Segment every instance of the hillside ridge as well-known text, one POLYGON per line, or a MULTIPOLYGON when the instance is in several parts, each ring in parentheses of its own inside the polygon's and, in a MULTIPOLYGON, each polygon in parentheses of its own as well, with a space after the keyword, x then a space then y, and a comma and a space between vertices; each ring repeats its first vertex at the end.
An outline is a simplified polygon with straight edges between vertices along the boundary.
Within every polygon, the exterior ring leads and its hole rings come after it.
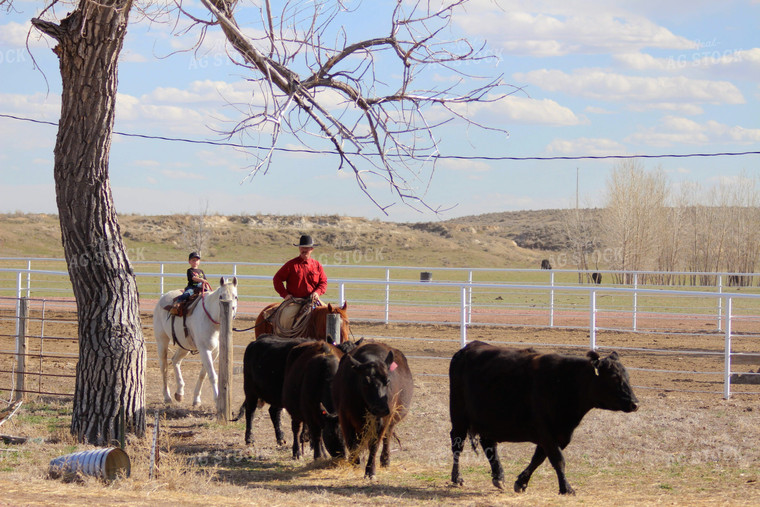
MULTIPOLYGON (((204 258, 212 260, 235 260, 241 262, 278 262, 293 255, 293 244, 300 234, 311 234, 319 245, 315 251, 326 263, 456 266, 524 267, 533 265, 549 252, 565 251, 568 242, 563 219, 565 210, 536 210, 532 211, 511 211, 470 216, 435 222, 399 223, 339 215, 169 215, 159 216, 137 215, 119 215, 119 224, 126 246, 142 260, 184 259, 187 251, 201 247, 204 251, 204 258)), ((0 257, 63 257, 60 229, 57 214, 0 214, 0 257)))

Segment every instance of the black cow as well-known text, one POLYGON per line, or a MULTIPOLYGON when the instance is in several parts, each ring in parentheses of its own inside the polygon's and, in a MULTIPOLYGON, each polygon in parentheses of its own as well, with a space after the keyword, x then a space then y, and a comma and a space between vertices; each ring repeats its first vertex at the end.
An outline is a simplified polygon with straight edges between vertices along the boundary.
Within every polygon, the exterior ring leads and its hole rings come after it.
POLYGON ((551 270, 553 268, 552 267, 549 260, 547 259, 543 259, 541 262, 541 266, 540 264, 541 269, 547 270, 551 270))
POLYGON ((324 456, 325 447, 331 456, 341 456, 345 450, 339 426, 338 417, 334 408, 331 391, 333 380, 343 353, 338 347, 321 341, 310 341, 291 348, 286 364, 282 396, 283 407, 290 413, 293 433, 293 459, 300 458, 299 435, 303 422, 308 429, 310 441, 315 460, 324 456))
POLYGON ((413 391, 413 378, 406 359, 401 350, 376 342, 369 342, 353 350, 342 357, 334 380, 332 393, 335 406, 338 411, 339 421, 352 462, 359 463, 360 442, 367 441, 369 452, 364 476, 371 479, 375 478, 375 461, 379 440, 383 442, 380 463, 384 467, 390 464, 389 442, 393 435, 395 425, 403 419, 411 406, 413 391))
POLYGON ((285 439, 281 429, 282 393, 285 374, 285 367, 288 355, 291 349, 306 341, 300 338, 284 338, 273 335, 261 335, 246 347, 243 363, 245 400, 241 409, 245 409, 246 428, 245 433, 245 444, 252 444, 254 440, 252 434, 252 421, 257 407, 260 401, 270 404, 269 412, 278 445, 285 445, 285 439))
MULTIPOLYGON (((246 426, 245 433, 245 444, 252 444, 254 440, 252 434, 252 422, 256 409, 261 401, 270 404, 269 412, 278 445, 285 445, 285 439, 281 429, 282 395, 286 364, 288 355, 293 348, 300 344, 312 341, 302 338, 285 338, 274 335, 261 335, 254 341, 250 342, 245 351, 243 363, 245 400, 241 407, 240 413, 235 420, 245 411, 246 426)), ((342 344, 338 347, 344 352, 354 347, 356 342, 349 341, 342 344)))
POLYGON ((452 425, 451 435, 453 457, 452 482, 459 485, 463 484, 459 469, 459 458, 468 435, 473 439, 477 434, 491 467, 493 485, 503 490, 504 476, 497 452, 497 442, 531 442, 537 445, 529 465, 518 477, 514 485, 515 492, 523 492, 536 468, 548 457, 557 474, 560 494, 574 493, 565 476, 565 463, 562 451, 569 443, 573 432, 587 412, 594 408, 630 412, 637 410, 638 401, 632 390, 627 373, 615 352, 603 359, 593 350, 584 358, 539 353, 532 349, 517 350, 497 347, 476 340, 454 354, 450 366, 450 414, 452 425))
POLYGON ((601 284, 602 280, 602 274, 598 272, 595 272, 591 274, 591 276, 592 282, 596 284, 601 284))

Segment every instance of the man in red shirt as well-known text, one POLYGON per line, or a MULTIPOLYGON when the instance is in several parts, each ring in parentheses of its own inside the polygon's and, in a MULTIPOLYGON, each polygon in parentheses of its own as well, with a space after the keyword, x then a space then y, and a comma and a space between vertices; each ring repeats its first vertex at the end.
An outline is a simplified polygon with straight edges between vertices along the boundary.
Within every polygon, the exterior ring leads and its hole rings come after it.
POLYGON ((293 245, 299 247, 299 255, 284 264, 273 277, 273 287, 286 302, 292 298, 307 298, 317 305, 322 305, 319 296, 325 293, 327 286, 327 278, 320 262, 310 256, 315 246, 310 235, 302 235, 298 245, 293 245))

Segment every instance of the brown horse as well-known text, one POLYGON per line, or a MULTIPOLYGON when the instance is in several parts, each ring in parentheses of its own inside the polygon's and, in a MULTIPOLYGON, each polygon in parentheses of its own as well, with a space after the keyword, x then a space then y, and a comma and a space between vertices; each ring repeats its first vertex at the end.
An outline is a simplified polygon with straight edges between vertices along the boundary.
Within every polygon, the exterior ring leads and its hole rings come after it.
MULTIPOLYGON (((326 326, 328 314, 338 314, 341 318, 340 335, 340 344, 350 340, 349 335, 350 331, 349 324, 349 320, 346 312, 348 303, 344 303, 343 307, 339 307, 331 305, 315 307, 309 315, 309 321, 300 337, 326 341, 326 326)), ((260 335, 273 333, 273 327, 271 323, 266 320, 265 316, 269 314, 271 310, 277 307, 281 303, 272 303, 263 309, 257 317, 255 324, 255 336, 257 339, 260 335)))

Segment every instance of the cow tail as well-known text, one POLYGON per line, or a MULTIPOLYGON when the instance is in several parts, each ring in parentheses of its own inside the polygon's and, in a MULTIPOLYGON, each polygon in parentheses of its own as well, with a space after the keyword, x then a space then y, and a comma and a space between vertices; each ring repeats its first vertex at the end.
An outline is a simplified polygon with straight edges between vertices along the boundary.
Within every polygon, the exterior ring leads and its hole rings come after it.
POLYGON ((240 419, 244 412, 246 404, 247 403, 243 402, 238 413, 231 421, 232 422, 238 421, 240 419))
POLYGON ((469 430, 468 435, 473 450, 477 455, 478 453, 478 438, 477 434, 474 433, 470 431, 469 430))

